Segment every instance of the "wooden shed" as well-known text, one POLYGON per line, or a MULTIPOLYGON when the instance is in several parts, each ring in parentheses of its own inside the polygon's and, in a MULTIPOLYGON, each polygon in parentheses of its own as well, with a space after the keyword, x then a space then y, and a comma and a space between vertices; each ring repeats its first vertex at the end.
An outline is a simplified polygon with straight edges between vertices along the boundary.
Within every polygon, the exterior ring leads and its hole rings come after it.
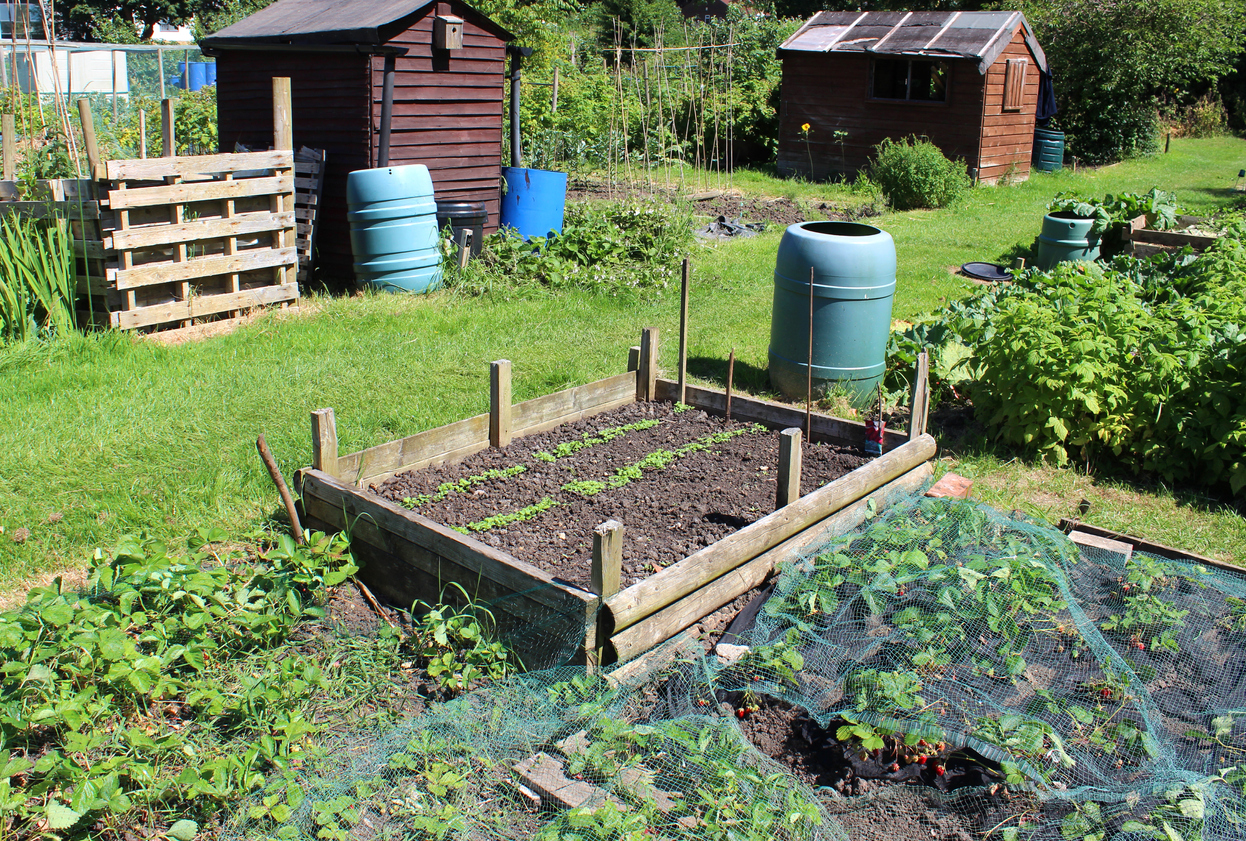
POLYGON ((326 150, 326 168, 317 238, 317 263, 322 278, 330 282, 349 280, 353 275, 346 202, 346 182, 349 171, 383 165, 424 164, 430 169, 437 200, 483 202, 488 213, 486 232, 496 229, 500 202, 504 68, 510 33, 459 0, 281 0, 203 40, 204 51, 216 56, 219 140, 221 151, 232 151, 237 143, 264 148, 272 139, 271 78, 287 76, 292 80, 294 146, 326 150))
POLYGON ((966 160, 971 175, 991 184, 1004 176, 1018 180, 1028 178, 1041 76, 1047 73, 1047 61, 1025 17, 1019 12, 935 12, 821 12, 810 19, 780 46, 782 78, 778 158, 779 172, 821 179, 840 173, 850 177, 867 165, 873 146, 885 139, 915 135, 927 137, 950 157, 966 160))

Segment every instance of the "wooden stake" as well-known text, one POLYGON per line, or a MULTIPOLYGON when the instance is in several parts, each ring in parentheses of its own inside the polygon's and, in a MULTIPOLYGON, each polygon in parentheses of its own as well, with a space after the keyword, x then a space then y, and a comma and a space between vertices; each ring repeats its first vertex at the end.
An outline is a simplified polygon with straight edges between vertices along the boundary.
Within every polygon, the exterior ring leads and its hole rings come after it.
POLYGON ((161 103, 162 137, 162 157, 171 157, 175 155, 176 148, 175 127, 175 113, 174 104, 171 99, 163 99, 161 103))
POLYGON ((338 441, 334 411, 331 407, 311 412, 313 456, 313 467, 337 479, 339 471, 338 441))
POLYGON ((631 346, 629 350, 627 371, 630 373, 640 370, 640 354, 641 350, 640 346, 631 346))
POLYGON ((780 447, 777 479, 776 510, 784 507, 800 498, 800 489, 802 465, 801 430, 797 428, 787 428, 780 433, 780 447))
POLYGON ((655 399, 659 331, 655 326, 642 329, 639 376, 637 384, 637 402, 647 402, 655 399))
POLYGON ((729 421, 731 417, 731 404, 733 380, 735 355, 734 347, 730 350, 725 396, 725 418, 729 421))
POLYGON ((85 148, 87 153, 90 170, 90 178, 102 180, 106 175, 102 170, 102 161, 96 139, 89 99, 81 98, 77 100, 85 148))
POLYGON ((470 257, 470 238, 473 232, 466 228, 458 230, 458 253, 457 257, 459 270, 463 271, 466 267, 470 257))
POLYGON ((929 406, 929 357, 927 351, 921 351, 918 356, 915 365, 911 402, 911 412, 909 432, 909 440, 915 440, 926 432, 929 406))
POLYGON ((680 310, 680 326, 678 364, 679 403, 684 404, 686 396, 687 341, 690 267, 689 259, 685 258, 682 264, 681 297, 680 310))
POLYGON ((621 564, 624 527, 619 521, 611 519, 594 528, 590 587, 591 591, 605 599, 619 592, 621 583, 621 564))
POLYGON ((1018 257, 1013 260, 1012 268, 1015 270, 1024 270, 1026 261, 1024 257, 1018 257))
POLYGON ((1171 135, 1171 131, 1166 134, 1165 146, 1164 151, 1167 154, 1170 148, 1171 135))
POLYGON ((0 131, 2 138, 3 180, 10 181, 15 180, 16 134, 14 114, 4 114, 0 120, 0 131))
POLYGON ((274 150, 293 150, 291 81, 289 77, 274 77, 272 81, 273 97, 274 150))
POLYGON ((811 265, 809 285, 808 342, 807 365, 807 390, 805 435, 807 440, 811 440, 812 374, 813 340, 814 306, 814 291, 815 269, 811 265))
POLYGON ((560 75, 559 69, 556 65, 553 70, 551 109, 551 114, 557 114, 558 108, 558 99, 560 75))
POLYGON ((139 123, 139 129, 140 159, 147 159, 146 118, 146 111, 140 108, 138 113, 139 123))
POLYGON ((305 541, 299 517, 291 495, 279 468, 266 443, 264 435, 260 434, 257 438, 256 445, 262 460, 267 468, 271 478, 277 488, 291 523, 292 534, 297 544, 303 545, 305 541))
POLYGON ((490 446, 498 450, 510 444, 512 436, 512 363, 504 359, 491 363, 490 372, 490 446))

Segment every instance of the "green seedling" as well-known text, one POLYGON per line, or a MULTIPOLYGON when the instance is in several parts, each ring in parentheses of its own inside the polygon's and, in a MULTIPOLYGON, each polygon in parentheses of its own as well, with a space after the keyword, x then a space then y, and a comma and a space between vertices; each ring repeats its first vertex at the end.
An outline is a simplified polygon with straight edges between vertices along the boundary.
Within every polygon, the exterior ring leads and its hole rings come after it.
POLYGON ((427 504, 438 502, 453 494, 464 493, 480 484, 501 479, 510 478, 523 473, 528 469, 525 465, 515 465, 509 468, 489 470, 482 473, 439 485, 438 490, 431 494, 422 494, 415 497, 402 498, 402 505, 409 509, 414 509, 427 504))

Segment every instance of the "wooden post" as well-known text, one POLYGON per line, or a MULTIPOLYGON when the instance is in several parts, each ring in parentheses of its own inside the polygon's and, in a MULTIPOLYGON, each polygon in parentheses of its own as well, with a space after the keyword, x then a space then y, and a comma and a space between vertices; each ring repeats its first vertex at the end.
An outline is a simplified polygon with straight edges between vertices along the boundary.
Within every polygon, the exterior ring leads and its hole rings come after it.
POLYGON ((725 418, 729 421, 731 417, 731 402, 733 383, 735 355, 733 346, 730 352, 725 395, 725 418))
POLYGON ((162 134, 162 157, 171 157, 175 155, 176 148, 175 127, 175 113, 173 99, 162 99, 161 106, 162 134))
POLYGON ((909 440, 914 440, 924 434, 926 430, 929 406, 929 357, 927 351, 921 351, 916 360, 911 402, 911 413, 909 431, 909 440))
POLYGON ((1012 268, 1015 270, 1023 270, 1025 267, 1026 259, 1022 257, 1018 257, 1013 260, 1012 268))
POLYGON ((1164 151, 1167 155, 1168 151, 1169 153, 1171 137, 1171 132, 1167 132, 1166 137, 1164 151))
POLYGON ((800 491, 802 464, 801 430, 797 428, 787 428, 780 433, 780 447, 777 479, 776 510, 784 507, 801 497, 800 491))
POLYGON ((313 455, 313 467, 337 479, 339 472, 338 441, 334 411, 331 407, 311 412, 313 455))
POLYGON ((627 371, 630 373, 640 370, 640 354, 641 350, 640 346, 631 346, 629 350, 627 371))
POLYGON ((102 171, 102 163, 95 135, 89 99, 81 98, 77 101, 80 117, 84 144, 87 154, 92 179, 102 179, 106 176, 102 171))
POLYGON ((118 109, 117 74, 117 67, 116 50, 110 50, 111 76, 112 106, 113 121, 115 126, 118 119, 118 109))
POLYGON ((15 160, 16 154, 15 131, 15 116, 11 114, 4 114, 0 120, 0 131, 2 138, 3 180, 10 181, 15 180, 15 160))
POLYGON ((512 366, 510 361, 503 359, 491 363, 490 372, 490 446, 495 449, 505 447, 511 442, 512 428, 512 366))
POLYGON ((147 159, 146 116, 145 110, 140 108, 138 113, 139 123, 139 145, 140 159, 147 159))
POLYGON ((655 399, 658 349, 659 331, 656 326, 642 329, 639 376, 637 384, 637 402, 647 402, 655 399))
POLYGON ((681 404, 685 403, 686 395, 687 341, 688 323, 689 280, 690 270, 689 259, 685 258, 682 264, 681 297, 680 310, 680 327, 678 361, 678 381, 679 393, 678 400, 681 404))
POLYGON ((458 253, 457 257, 459 270, 461 271, 465 269, 470 257, 470 239, 473 233, 470 229, 464 228, 459 230, 458 235, 458 253))
POLYGON ((291 82, 290 77, 274 77, 272 80, 273 100, 274 150, 293 150, 292 121, 292 105, 291 82))
POLYGON ((160 98, 162 101, 166 99, 165 81, 165 72, 163 58, 163 49, 157 46, 157 57, 160 93, 160 98))
POLYGON ((551 107, 551 114, 557 114, 558 108, 558 98, 560 74, 559 73, 559 68, 555 65, 553 72, 551 107))
POLYGON ((594 528, 590 587, 591 591, 602 597, 607 598, 619 592, 621 584, 621 567, 624 526, 619 521, 611 519, 594 528))

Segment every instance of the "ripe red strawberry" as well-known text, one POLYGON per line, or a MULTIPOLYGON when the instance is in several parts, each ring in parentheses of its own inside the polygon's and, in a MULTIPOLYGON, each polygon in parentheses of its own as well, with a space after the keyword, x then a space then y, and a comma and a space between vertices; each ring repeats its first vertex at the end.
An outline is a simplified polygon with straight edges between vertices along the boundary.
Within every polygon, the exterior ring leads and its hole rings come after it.
POLYGON ((1146 647, 1145 643, 1141 641, 1137 641, 1134 645, 1139 650, 1145 651, 1146 647))
POLYGON ((889 769, 892 772, 897 772, 899 769, 899 764, 897 763, 892 763, 889 769))
POLYGON ((936 766, 935 771, 936 775, 940 776, 944 775, 945 771, 944 766, 936 766))
POLYGON ((929 758, 923 755, 917 757, 916 762, 921 765, 925 767, 929 758))
POLYGON ((740 708, 736 710, 737 718, 741 719, 745 718, 746 714, 746 710, 744 708, 740 708))
POLYGON ((1112 698, 1112 691, 1108 688, 1102 688, 1100 691, 1101 696, 1105 698, 1112 698))

